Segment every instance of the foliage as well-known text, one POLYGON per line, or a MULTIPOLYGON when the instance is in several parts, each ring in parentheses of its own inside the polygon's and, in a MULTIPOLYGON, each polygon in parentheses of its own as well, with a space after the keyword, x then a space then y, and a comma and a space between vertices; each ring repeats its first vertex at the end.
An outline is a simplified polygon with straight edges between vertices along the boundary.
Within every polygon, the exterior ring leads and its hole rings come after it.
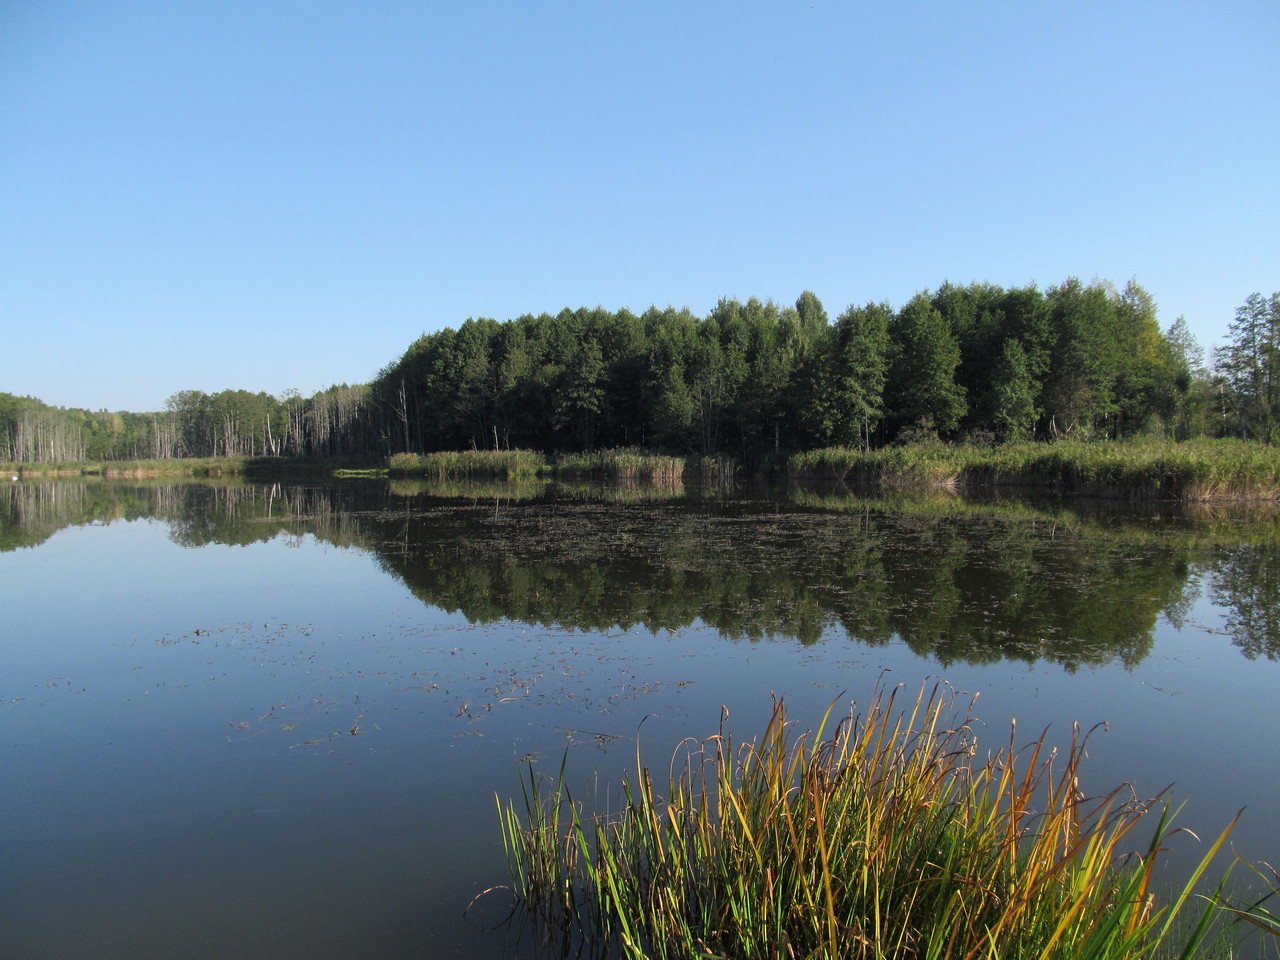
POLYGON ((835 328, 822 341, 821 352, 811 370, 807 413, 811 431, 819 443, 856 444, 868 448, 884 414, 889 352, 889 327, 893 312, 887 303, 869 303, 863 307, 851 307, 838 318, 835 328))
POLYGON ((1038 414, 1035 405, 1035 386, 1030 373, 1024 349, 1017 340, 1009 340, 1004 343, 1001 358, 996 370, 993 388, 994 400, 993 425, 1003 440, 1009 442, 1023 442, 1031 437, 1038 414))
POLYGON ((927 428, 945 439, 988 434, 1010 441, 1226 434, 1270 441, 1280 437, 1280 295, 1252 295, 1241 308, 1211 376, 1184 321, 1161 332, 1154 298, 1133 280, 1120 290, 1107 282, 1070 279, 1048 290, 945 283, 897 307, 875 302, 848 307, 832 322, 817 295, 805 290, 791 307, 769 301, 721 299, 704 318, 684 309, 651 307, 640 315, 595 307, 498 320, 477 317, 418 338, 368 384, 331 386, 314 394, 184 390, 170 397, 163 412, 133 413, 54 408, 35 399, 0 394, 0 460, 23 462, 226 456, 363 459, 365 466, 399 453, 527 449, 553 456, 639 448, 680 456, 731 457, 753 474, 775 468, 794 453, 823 445, 874 448, 927 428))
POLYGON ((1230 391, 1230 424, 1233 434, 1258 438, 1270 444, 1280 437, 1280 293, 1276 292, 1268 298, 1259 293, 1251 294, 1237 311, 1228 333, 1229 341, 1217 358, 1217 369, 1230 391))
POLYGON ((498 805, 516 895, 529 921, 563 952, 579 946, 586 956, 638 958, 748 957, 897 958, 1127 958, 1159 951, 1197 957, 1223 913, 1213 902, 1198 908, 1190 893, 1223 844, 1231 825, 1211 845, 1184 888, 1161 902, 1152 879, 1171 832, 1167 800, 1140 801, 1124 786, 1094 798, 1079 792, 1086 739, 1077 732, 1061 755, 1041 738, 982 754, 971 715, 957 711, 954 694, 936 685, 899 710, 896 691, 876 690, 862 714, 854 710, 827 735, 831 710, 813 734, 794 735, 780 700, 761 738, 738 747, 725 729, 703 742, 686 742, 676 754, 668 782, 659 785, 637 751, 635 774, 622 782, 622 809, 590 815, 568 790, 564 770, 548 790, 531 768, 521 804, 498 805), (1160 810, 1150 843, 1133 855, 1131 836, 1152 809, 1160 810))
POLYGON ((955 379, 961 360, 959 345, 948 321, 923 293, 913 298, 895 317, 890 328, 890 362, 888 388, 895 410, 895 421, 900 428, 910 428, 922 422, 929 422, 943 435, 954 434, 967 411, 966 390, 955 379))

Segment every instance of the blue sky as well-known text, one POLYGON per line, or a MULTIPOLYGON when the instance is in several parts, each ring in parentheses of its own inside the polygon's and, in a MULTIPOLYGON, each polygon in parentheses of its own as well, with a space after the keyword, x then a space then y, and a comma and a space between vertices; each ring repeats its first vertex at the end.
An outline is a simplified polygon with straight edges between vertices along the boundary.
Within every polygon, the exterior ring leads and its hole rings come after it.
POLYGON ((1183 314, 1205 347, 1217 342, 1248 293, 1280 290, 1280 6, 1275 0, 966 2, 504 2, 7 0, 0 16, 0 390, 67 406, 153 411, 178 389, 302 390, 369 380, 419 335, 480 315, 500 319, 582 305, 641 311, 654 302, 707 313, 721 297, 793 300, 811 288, 834 316, 851 303, 904 300, 943 281, 1054 285, 1069 277, 1137 280, 1155 296, 1164 326, 1183 314))

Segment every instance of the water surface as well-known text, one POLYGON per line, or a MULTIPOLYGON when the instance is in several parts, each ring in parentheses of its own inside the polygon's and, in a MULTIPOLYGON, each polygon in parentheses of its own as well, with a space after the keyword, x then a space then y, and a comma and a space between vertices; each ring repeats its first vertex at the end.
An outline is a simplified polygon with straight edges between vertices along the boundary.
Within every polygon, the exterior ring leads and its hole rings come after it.
MULTIPOLYGON (((51 482, 13 484, 0 495, 0 757, 5 825, 0 871, 2 953, 19 957, 487 957, 529 955, 481 925, 501 910, 463 912, 477 893, 507 880, 493 801, 516 794, 527 762, 554 773, 565 754, 580 795, 591 796, 632 765, 638 728, 647 760, 662 768, 680 737, 714 734, 723 712, 740 740, 761 729, 774 695, 785 696, 791 716, 815 724, 831 701, 865 700, 877 683, 903 683, 911 692, 933 677, 975 694, 992 749, 1007 741, 1009 724, 1065 742, 1074 723, 1110 725, 1091 740, 1086 787, 1102 791, 1128 780, 1146 797, 1174 782, 1182 823, 1210 835, 1248 805, 1235 845, 1250 857, 1276 861, 1277 657, 1280 653, 1276 517, 1267 514, 1019 499, 873 498, 845 490, 804 489, 703 494, 682 489, 448 488, 366 482, 304 486, 51 482)), ((1169 871, 1197 854, 1187 837, 1169 871)))

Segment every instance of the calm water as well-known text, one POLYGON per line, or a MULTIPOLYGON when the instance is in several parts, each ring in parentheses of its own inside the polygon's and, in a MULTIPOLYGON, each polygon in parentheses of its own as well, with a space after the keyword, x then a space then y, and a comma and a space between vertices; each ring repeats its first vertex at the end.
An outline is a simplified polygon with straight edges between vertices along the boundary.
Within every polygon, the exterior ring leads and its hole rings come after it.
MULTIPOLYGON (((638 725, 647 761, 663 768, 679 738, 714 734, 724 707, 740 740, 760 730, 774 694, 786 696, 791 717, 815 723, 830 702, 866 698, 879 680, 915 689, 933 677, 975 694, 991 748, 1006 743, 1011 717, 1021 733, 1067 740, 1073 722, 1110 724, 1091 740, 1085 787, 1101 791, 1128 780, 1146 797, 1173 783, 1182 824, 1211 835, 1247 805, 1234 845, 1248 857, 1280 862, 1277 745, 1280 741, 1280 528, 1275 514, 941 496, 874 499, 837 489, 703 496, 677 489, 441 488, 369 482, 309 486, 18 482, 0 489, 0 806, 0 955, 24 958, 411 958, 527 956, 483 925, 501 916, 500 896, 463 915, 477 893, 506 881, 494 800, 516 794, 527 762, 554 773, 564 756, 581 795, 602 790, 633 763, 638 725)), ((1170 873, 1198 852, 1189 836, 1175 850, 1170 873)))

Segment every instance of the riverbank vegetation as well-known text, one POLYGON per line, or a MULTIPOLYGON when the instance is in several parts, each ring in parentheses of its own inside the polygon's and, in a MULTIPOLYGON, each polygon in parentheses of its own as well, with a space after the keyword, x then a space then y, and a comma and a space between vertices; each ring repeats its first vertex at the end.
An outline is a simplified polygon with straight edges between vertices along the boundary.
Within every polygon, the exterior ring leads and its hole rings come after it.
POLYGON ((402 453, 391 456, 388 470, 393 477, 419 477, 438 480, 478 479, 497 479, 504 480, 529 479, 547 470, 547 462, 541 455, 525 450, 473 450, 469 451, 447 451, 421 455, 402 453))
POLYGON ((468 479, 526 480, 536 477, 617 481, 643 481, 660 484, 667 484, 689 480, 700 483, 718 483, 733 480, 737 469, 736 463, 728 457, 671 456, 631 448, 562 455, 550 458, 529 450, 493 450, 447 451, 425 454, 399 453, 390 458, 388 471, 391 476, 445 480, 468 479))
POLYGON ((659 454, 635 448, 624 448, 571 454, 561 457, 556 464, 556 474, 569 478, 587 478, 617 480, 646 480, 662 482, 682 481, 686 471, 686 458, 659 454))
POLYGON ((879 958, 1107 958, 1204 956, 1231 914, 1222 907, 1221 885, 1204 900, 1192 894, 1232 828, 1205 843, 1203 856, 1180 891, 1161 891, 1157 864, 1173 836, 1168 798, 1141 801, 1123 785, 1101 796, 1082 793, 1081 769, 1087 737, 1076 736, 1061 754, 1040 739, 987 752, 980 750, 972 715, 957 711, 954 695, 942 687, 926 688, 901 710, 895 692, 878 691, 861 713, 852 712, 827 733, 830 714, 813 734, 795 735, 780 700, 761 738, 736 747, 728 731, 681 746, 664 781, 643 764, 638 746, 635 773, 624 780, 617 808, 591 812, 571 795, 563 767, 558 781, 544 782, 531 767, 521 803, 498 804, 518 908, 556 950, 622 958, 767 957, 879 958))
POLYGON ((251 459, 244 457, 193 457, 140 460, 59 462, 55 461, 33 461, 0 463, 0 475, 22 478, 93 476, 108 478, 205 477, 229 477, 245 475, 251 468, 251 459))
POLYGON ((1066 493, 1139 499, 1202 500, 1280 499, 1280 450, 1244 440, 1200 440, 1179 443, 1155 440, 1086 443, 1064 440, 1053 444, 1027 443, 985 446, 927 443, 867 450, 843 447, 825 448, 793 455, 788 462, 788 474, 796 478, 866 481, 895 485, 945 486, 954 485, 1016 485, 1049 487, 1066 493))
MULTIPOLYGON (((791 307, 760 300, 722 300, 703 318, 685 310, 651 308, 642 314, 594 308, 519 317, 505 322, 482 318, 421 336, 368 384, 333 386, 315 394, 179 391, 160 412, 136 414, 54 408, 34 399, 0 394, 0 460, 21 463, 220 457, 362 460, 365 467, 385 465, 391 457, 457 451, 536 452, 569 473, 616 478, 672 475, 678 459, 701 457, 699 471, 724 477, 723 463, 736 463, 747 475, 779 471, 793 456, 831 448, 880 453, 856 469, 935 482, 952 455, 922 456, 917 448, 934 440, 984 447, 1039 441, 1070 442, 1229 437, 1271 444, 1280 437, 1280 294, 1250 296, 1238 312, 1227 343, 1209 363, 1181 318, 1162 330, 1153 297, 1134 281, 1123 287, 1071 279, 1051 288, 944 284, 895 308, 886 303, 853 304, 832 321, 816 295, 805 291, 791 307)), ((1198 466, 1186 477, 1124 480, 1127 490, 1233 490, 1234 476, 1200 475, 1198 466)), ((1025 467, 1050 470, 1065 454, 1043 452, 1025 467)), ((1063 467, 1090 488, 1092 473, 1063 467)), ((1112 468, 1099 466, 1102 486, 1112 468)), ((1183 471, 1176 456, 1165 465, 1183 471)))

